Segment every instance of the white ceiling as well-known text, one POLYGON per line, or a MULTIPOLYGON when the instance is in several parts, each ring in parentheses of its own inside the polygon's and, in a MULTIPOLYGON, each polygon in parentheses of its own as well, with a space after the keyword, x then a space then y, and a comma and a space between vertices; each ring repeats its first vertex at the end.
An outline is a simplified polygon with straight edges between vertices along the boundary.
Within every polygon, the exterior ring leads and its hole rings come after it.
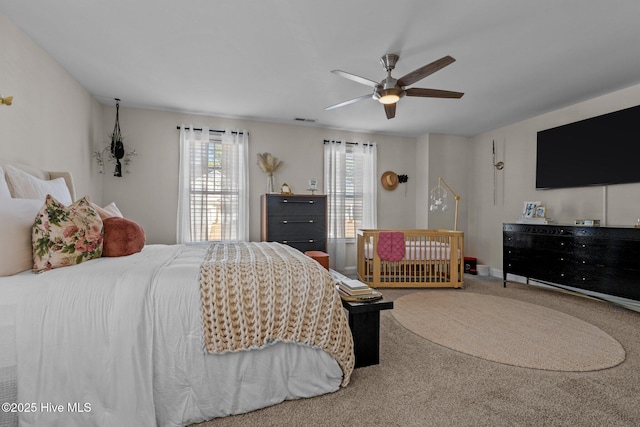
POLYGON ((26 32, 101 102, 113 104, 113 98, 122 98, 122 105, 293 124, 296 117, 316 120, 313 126, 410 136, 434 133, 473 135, 612 91, 640 83, 640 0, 553 0, 385 0, 66 0, 46 1, 0 0, 0 11, 26 32), (458 61, 411 86, 465 92, 463 99, 401 98, 395 119, 387 120, 382 105, 372 99, 326 112, 325 107, 369 93, 372 89, 331 73, 335 68, 378 81, 386 75, 378 59, 385 53, 399 53, 400 59, 392 75, 396 78, 448 54, 458 61))

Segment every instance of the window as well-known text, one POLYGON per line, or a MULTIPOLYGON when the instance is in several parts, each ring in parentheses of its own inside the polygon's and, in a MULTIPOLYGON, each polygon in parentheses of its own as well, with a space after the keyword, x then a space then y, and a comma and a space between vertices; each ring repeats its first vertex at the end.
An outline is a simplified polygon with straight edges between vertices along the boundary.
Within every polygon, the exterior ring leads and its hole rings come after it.
POLYGON ((248 240, 248 219, 247 132, 220 132, 210 131, 206 127, 201 130, 191 128, 185 129, 183 125, 180 132, 181 153, 179 195, 178 230, 178 243, 191 243, 226 240, 248 240))
POLYGON ((344 262, 346 250, 344 245, 356 238, 356 230, 364 228, 377 228, 376 211, 377 195, 376 167, 377 159, 375 143, 350 143, 339 141, 325 141, 324 152, 324 173, 325 189, 328 199, 328 231, 330 259, 333 268, 341 270, 340 262, 344 262))

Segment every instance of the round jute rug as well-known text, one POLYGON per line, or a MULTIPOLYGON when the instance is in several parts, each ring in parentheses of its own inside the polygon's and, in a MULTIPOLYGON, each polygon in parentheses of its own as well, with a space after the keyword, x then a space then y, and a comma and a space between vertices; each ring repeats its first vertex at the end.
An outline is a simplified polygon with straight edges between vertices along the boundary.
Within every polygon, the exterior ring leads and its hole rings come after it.
POLYGON ((520 367, 559 371, 590 371, 610 368, 623 362, 626 354, 620 343, 597 327, 574 317, 552 309, 507 298, 459 291, 434 291, 411 293, 395 300, 392 315, 402 325, 419 336, 438 344, 463 353, 496 362, 520 367))

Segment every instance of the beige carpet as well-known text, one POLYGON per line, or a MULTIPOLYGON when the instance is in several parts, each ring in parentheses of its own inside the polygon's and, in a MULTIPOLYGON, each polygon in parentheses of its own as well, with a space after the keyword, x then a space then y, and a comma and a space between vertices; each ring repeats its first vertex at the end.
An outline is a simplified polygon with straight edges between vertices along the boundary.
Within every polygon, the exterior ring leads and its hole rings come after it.
POLYGON ((487 360, 520 367, 558 371, 595 371, 615 366, 625 361, 625 351, 619 342, 597 327, 570 315, 542 306, 496 296, 445 290, 425 293, 413 293, 396 299, 391 313, 400 324, 421 337, 451 349, 487 360))
MULTIPOLYGON (((391 314, 396 309, 382 311, 380 318, 380 364, 353 370, 350 384, 336 392, 314 398, 290 401, 246 414, 217 419, 198 425, 198 427, 278 427, 282 426, 327 427, 343 426, 420 427, 496 427, 583 426, 640 427, 640 406, 638 400, 640 389, 640 313, 627 310, 599 301, 549 289, 515 283, 503 288, 501 278, 465 275, 465 289, 450 292, 461 294, 471 293, 496 296, 526 302, 562 312, 592 324, 609 334, 622 344, 627 352, 625 361, 612 368, 585 372, 571 372, 521 368, 474 357, 429 341, 406 329, 391 314)), ((385 298, 396 302, 405 295, 417 293, 432 294, 444 290, 395 288, 382 290, 385 298)))

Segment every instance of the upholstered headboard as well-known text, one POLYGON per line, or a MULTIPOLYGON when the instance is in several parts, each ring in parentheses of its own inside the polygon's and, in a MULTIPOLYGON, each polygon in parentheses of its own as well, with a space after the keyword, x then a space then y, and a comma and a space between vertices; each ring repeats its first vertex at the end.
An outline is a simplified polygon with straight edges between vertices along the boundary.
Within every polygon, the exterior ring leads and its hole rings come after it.
POLYGON ((51 194, 62 202, 62 197, 66 198, 65 204, 70 204, 75 198, 75 191, 71 174, 67 172, 55 172, 45 171, 25 165, 0 159, 0 237, 0 276, 9 276, 30 269, 33 265, 31 235, 35 217, 37 213, 45 202, 46 194, 51 194), (18 185, 18 190, 13 186, 12 182, 18 185), (7 173, 11 165, 14 169, 7 173), (8 179, 11 174, 13 179, 8 179))
POLYGON ((18 163, 0 159, 0 167, 3 172, 0 178, 0 199, 11 197, 6 178, 6 166, 9 165, 21 170, 33 176, 42 180, 53 180, 59 178, 63 178, 69 190, 72 200, 75 200, 75 188, 72 176, 69 172, 62 172, 46 171, 29 166, 18 163))

